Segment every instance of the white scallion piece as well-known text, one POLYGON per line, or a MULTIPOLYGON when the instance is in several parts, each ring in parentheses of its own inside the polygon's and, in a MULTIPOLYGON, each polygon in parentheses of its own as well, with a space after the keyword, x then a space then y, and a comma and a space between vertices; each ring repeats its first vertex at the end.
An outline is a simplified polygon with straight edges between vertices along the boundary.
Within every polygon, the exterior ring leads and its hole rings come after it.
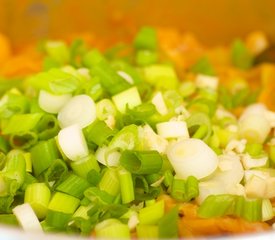
POLYGON ((214 76, 210 76, 201 74, 198 74, 196 77, 195 82, 197 87, 200 88, 210 88, 214 90, 216 90, 218 86, 219 82, 219 80, 218 78, 214 76))
POLYGON ((16 207, 12 209, 12 211, 22 228, 26 231, 32 231, 39 232, 43 232, 42 228, 38 219, 34 211, 30 205, 29 203, 24 203, 24 204, 16 206, 16 207))
POLYGON ((123 71, 117 71, 117 74, 121 76, 125 81, 131 84, 134 84, 134 80, 133 79, 130 75, 123 71))
POLYGON ((71 98, 59 112, 58 115, 58 120, 61 127, 62 128, 64 128, 74 124, 78 124, 81 128, 83 128, 91 124, 96 118, 96 106, 93 100, 90 96, 84 94, 82 95, 78 95, 71 98))
POLYGON ((162 137, 167 139, 172 138, 189 138, 189 134, 186 122, 182 121, 169 121, 167 122, 163 122, 156 124, 157 133, 162 137))
POLYGON ((266 166, 268 161, 268 155, 257 158, 252 158, 249 154, 245 153, 247 154, 243 154, 241 158, 242 163, 245 169, 249 169, 253 168, 262 167, 266 166))
POLYGON ((39 107, 46 112, 55 114, 59 112, 64 105, 72 98, 72 94, 55 95, 48 92, 44 90, 40 90, 38 100, 39 107))
POLYGON ((58 143, 62 151, 66 157, 73 161, 75 161, 79 160, 84 157, 88 156, 89 152, 87 144, 81 128, 76 124, 62 129, 58 134, 58 143))
POLYGON ((140 103, 142 103, 137 87, 132 87, 113 96, 112 95, 112 99, 116 107, 121 113, 125 113, 127 105, 130 109, 142 104, 140 103))
POLYGON ((119 161, 121 154, 120 152, 115 149, 110 149, 110 148, 106 146, 101 146, 103 147, 99 147, 96 151, 95 156, 97 160, 97 161, 106 166, 111 167, 115 167, 119 166, 119 161))
POLYGON ((167 156, 175 171, 178 177, 185 179, 189 176, 194 176, 198 179, 204 178, 210 175, 217 169, 218 165, 218 158, 215 152, 205 143, 202 140, 189 138, 172 144, 168 147, 167 152, 167 156))
POLYGON ((168 112, 167 106, 166 106, 163 96, 161 92, 157 92, 154 96, 151 101, 154 106, 155 106, 157 111, 162 115, 166 115, 168 112))
POLYGON ((159 152, 160 153, 165 153, 168 145, 168 141, 166 139, 155 133, 153 129, 148 125, 144 125, 143 127, 139 127, 139 137, 142 141, 142 143, 144 150, 155 150, 159 152))
POLYGON ((237 155, 219 155, 218 157, 219 161, 217 170, 210 178, 210 180, 217 181, 223 183, 223 186, 230 187, 228 186, 239 184, 243 178, 244 176, 244 170, 240 160, 240 157, 237 155))

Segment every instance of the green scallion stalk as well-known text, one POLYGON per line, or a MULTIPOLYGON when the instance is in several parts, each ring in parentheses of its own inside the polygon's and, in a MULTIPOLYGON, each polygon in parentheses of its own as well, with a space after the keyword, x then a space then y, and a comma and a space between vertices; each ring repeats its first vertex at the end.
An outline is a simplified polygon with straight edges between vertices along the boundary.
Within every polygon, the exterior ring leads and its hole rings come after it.
POLYGON ((23 152, 19 150, 13 150, 9 152, 6 157, 6 163, 4 173, 5 176, 11 179, 15 179, 19 186, 21 186, 22 185, 25 179, 26 171, 26 163, 25 161, 23 152))
POLYGON ((116 94, 112 96, 112 99, 115 105, 119 112, 124 113, 126 112, 127 108, 131 109, 141 104, 142 103, 140 95, 137 87, 135 85, 134 87, 128 88, 127 89, 116 94))
POLYGON ((104 121, 95 121, 84 129, 84 135, 86 139, 88 144, 90 143, 94 143, 99 146, 110 143, 109 142, 111 137, 114 135, 115 131, 109 127, 107 125, 104 121))
POLYGON ((4 153, 7 153, 8 152, 10 147, 9 146, 8 141, 2 136, 0 136, 0 151, 4 153))
MULTIPOLYGON (((155 225, 149 224, 140 224, 136 226, 137 236, 140 239, 159 239, 159 229, 158 225, 154 224, 155 225)), ((166 227, 167 229, 167 226, 166 227)))
POLYGON ((84 55, 82 60, 85 67, 91 68, 102 61, 106 61, 106 59, 104 57, 97 49, 94 49, 88 52, 84 55))
POLYGON ((0 212, 6 214, 10 213, 11 212, 11 208, 12 204, 14 201, 14 196, 10 195, 11 196, 0 196, 0 212))
POLYGON ((18 149, 28 149, 36 144, 38 140, 38 136, 35 132, 29 131, 26 132, 16 133, 11 134, 9 138, 9 142, 11 146, 12 147, 18 149))
POLYGON ((67 227, 68 223, 72 216, 72 214, 62 212, 54 211, 49 209, 46 216, 45 222, 50 228, 51 229, 56 232, 56 231, 65 230, 67 227))
POLYGON ((46 185, 45 183, 33 183, 28 185, 25 191, 24 201, 25 203, 29 203, 33 209, 39 219, 43 219, 46 217, 48 205, 51 197, 51 193, 49 189, 46 185))
POLYGON ((161 200, 150 206, 143 208, 139 211, 139 218, 140 224, 157 224, 159 221, 164 215, 164 202, 165 201, 161 200))
POLYGON ((185 182, 185 180, 181 179, 174 178, 172 182, 171 191, 171 196, 175 199, 181 201, 185 201, 186 197, 185 182))
POLYGON ((78 161, 71 162, 71 168, 72 168, 74 173, 81 177, 86 179, 88 175, 88 174, 91 170, 95 170, 96 172, 100 172, 100 168, 97 160, 93 154, 89 154, 88 156, 78 161))
POLYGON ((201 125, 192 136, 192 138, 203 139, 204 139, 206 135, 207 135, 209 130, 208 128, 209 127, 205 125, 201 125))
POLYGON ((9 120, 7 124, 2 130, 2 131, 4 135, 8 134, 12 134, 26 132, 33 130, 36 126, 39 121, 43 115, 44 114, 38 113, 33 113, 31 114, 17 114, 12 116, 9 120))
POLYGON ((7 225, 18 226, 18 222, 15 216, 16 215, 10 214, 0 214, 0 223, 3 224, 7 225))
POLYGON ((238 39, 234 41, 232 46, 231 47, 231 61, 234 66, 243 69, 249 69, 252 65, 253 61, 253 57, 252 56, 246 47, 244 42, 238 39))
POLYGON ((57 159, 52 161, 47 169, 44 173, 44 178, 46 183, 54 188, 58 183, 62 181, 65 176, 66 176, 68 172, 68 168, 66 164, 63 160, 59 159, 57 159), (50 184, 54 183, 54 185, 53 186, 50 184))
POLYGON ((198 180, 193 176, 189 176, 186 181, 185 187, 186 193, 186 201, 189 201, 195 198, 199 195, 199 191, 198 180))
POLYGON ((134 40, 134 47, 139 50, 153 50, 151 51, 157 50, 158 45, 157 44, 157 34, 155 29, 150 27, 144 27, 140 29, 140 30, 137 34, 134 40))
POLYGON ((30 172, 31 174, 32 170, 32 165, 31 156, 30 152, 25 152, 23 153, 26 165, 26 172, 30 172))
POLYGON ((112 168, 108 168, 104 173, 98 185, 100 190, 106 192, 112 196, 116 196, 119 194, 120 190, 120 182, 118 178, 117 171, 117 169, 112 168))
POLYGON ((41 90, 41 89, 51 93, 59 95, 60 94, 68 94, 72 93, 78 89, 80 83, 78 78, 71 74, 65 72, 60 69, 56 68, 53 68, 46 72, 42 72, 27 79, 27 83, 31 86, 36 89, 41 90))
POLYGON ((123 78, 110 66, 108 62, 104 61, 101 61, 94 65, 91 70, 91 73, 93 77, 97 77, 99 78, 102 85, 106 92, 107 92, 111 95, 113 95, 125 90, 131 86, 127 81, 123 78))
POLYGON ((109 147, 110 149, 115 148, 113 149, 117 148, 122 150, 126 150, 126 149, 130 150, 134 149, 138 146, 139 142, 138 134, 139 134, 138 130, 138 126, 132 124, 127 126, 126 126, 119 131, 113 138, 109 144, 109 147))
POLYGON ((161 170, 163 162, 161 155, 156 151, 135 151, 125 150, 122 154, 120 160, 121 165, 127 170, 135 174, 150 174, 157 173, 161 170))
POLYGON ((263 145, 259 143, 247 143, 245 149, 246 152, 253 157, 256 157, 260 155, 261 153, 262 155, 263 149, 263 145))
POLYGON ((33 147, 30 152, 31 152, 31 158, 33 166, 35 176, 38 176, 44 171, 51 165, 53 161, 59 158, 58 150, 57 148, 55 139, 51 139, 49 140, 40 142, 33 147))
POLYGON ((55 190, 61 192, 65 193, 74 197, 81 199, 83 197, 84 191, 91 185, 85 179, 73 174, 69 174, 60 184, 59 183, 55 190))
POLYGON ((164 178, 163 182, 164 184, 167 188, 171 186, 173 182, 174 177, 171 170, 166 170, 164 173, 164 178))
POLYGON ((69 214, 73 214, 79 205, 80 201, 79 199, 70 195, 64 193, 58 192, 56 192, 51 199, 49 205, 48 204, 48 209, 54 211, 69 214))
POLYGON ((148 65, 157 63, 158 58, 158 54, 154 51, 146 50, 140 50, 136 52, 135 60, 137 64, 138 65, 143 67, 144 66, 148 66, 148 65))
POLYGON ((23 95, 19 92, 11 92, 14 90, 12 89, 3 96, 1 101, 2 103, 0 107, 0 117, 3 118, 9 118, 15 114, 22 114, 26 113, 29 109, 29 101, 26 96, 23 95))
POLYGON ((190 70, 195 73, 200 74, 208 75, 211 76, 215 75, 215 71, 213 67, 209 61, 210 60, 206 57, 202 57, 192 66, 190 70))
POLYGON ((206 198, 200 206, 198 210, 198 216, 204 218, 220 217, 224 216, 228 214, 228 212, 232 213, 232 208, 234 208, 235 202, 235 196, 226 194, 221 194, 223 195, 211 195, 206 198))
POLYGON ((166 239, 177 239, 178 237, 178 209, 179 208, 175 207, 173 208, 161 218, 158 224, 158 226, 159 238, 166 239), (167 227, 168 226, 170 227, 167 227))
POLYGON ((243 208, 241 216, 242 217, 248 221, 252 222, 257 221, 261 221, 262 219, 262 199, 246 199, 245 201, 245 205, 244 203, 243 208))
POLYGON ((47 140, 51 138, 55 137, 60 129, 58 122, 55 116, 51 114, 44 114, 38 123, 36 127, 36 129, 38 133, 38 138, 41 140, 47 140))
POLYGON ((130 239, 130 231, 127 225, 122 223, 117 219, 111 219, 111 218, 103 221, 96 225, 95 228, 96 237, 105 239, 112 238, 126 239, 130 239))
POLYGON ((120 184, 120 192, 123 205, 131 202, 135 199, 134 190, 134 186, 132 176, 130 172, 124 169, 119 169, 118 172, 118 176, 120 184))
POLYGON ((98 186, 98 185, 100 181, 102 176, 101 175, 99 172, 93 169, 89 171, 86 178, 89 183, 93 186, 98 186))
POLYGON ((188 117, 186 121, 188 128, 189 132, 191 136, 197 131, 199 127, 203 125, 203 126, 207 126, 208 130, 207 133, 202 140, 206 140, 210 137, 212 132, 211 123, 209 116, 208 117, 205 113, 195 112, 197 113, 193 113, 189 118, 188 117))
POLYGON ((154 85, 158 89, 166 89, 164 90, 172 89, 176 89, 178 86, 179 81, 175 70, 172 66, 168 65, 160 64, 156 64, 148 66, 147 66, 143 69, 144 73, 144 77, 147 82, 154 85))
POLYGON ((98 119, 104 121, 108 119, 111 116, 115 117, 117 111, 115 106, 113 102, 109 99, 108 98, 104 98, 96 103, 96 114, 98 119))
POLYGON ((6 155, 2 152, 0 150, 0 169, 1 171, 4 167, 6 163, 6 155))
POLYGON ((102 191, 96 187, 90 187, 84 192, 84 196, 92 202, 98 202, 104 204, 111 204, 113 202, 114 198, 114 197, 107 193, 108 192, 102 191))
POLYGON ((38 181, 33 175, 27 172, 25 176, 24 182, 22 186, 21 187, 21 188, 24 192, 29 184, 37 183, 38 181))
POLYGON ((45 48, 46 52, 48 55, 50 57, 55 61, 61 64, 65 64, 69 61, 70 55, 69 49, 65 42, 61 41, 48 41, 47 43, 46 41, 45 48))

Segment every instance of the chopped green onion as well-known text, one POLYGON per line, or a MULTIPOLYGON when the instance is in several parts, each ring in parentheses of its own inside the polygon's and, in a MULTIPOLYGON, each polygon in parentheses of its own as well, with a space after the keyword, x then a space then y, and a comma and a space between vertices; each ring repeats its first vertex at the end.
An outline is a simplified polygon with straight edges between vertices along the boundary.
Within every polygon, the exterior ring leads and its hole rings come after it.
POLYGON ((133 124, 126 126, 119 131, 113 138, 109 144, 109 146, 111 149, 118 148, 122 150, 128 149, 129 150, 135 149, 138 146, 139 142, 138 134, 139 134, 138 130, 138 126, 137 126, 133 124))
POLYGON ((147 82, 155 85, 157 89, 175 89, 178 85, 178 80, 177 75, 174 68, 172 66, 166 65, 155 64, 153 65, 147 66, 143 69, 144 71, 144 77, 147 82))
POLYGON ((135 62, 136 60, 137 65, 142 66, 146 66, 148 65, 157 63, 158 58, 158 54, 154 51, 146 50, 138 50, 135 57, 135 62))
POLYGON ((175 171, 178 177, 184 179, 189 176, 193 176, 197 178, 197 179, 201 179, 210 175, 215 171, 218 166, 218 158, 215 152, 206 144, 201 140, 193 138, 177 141, 169 147, 167 151, 167 156, 175 171))
POLYGON ((232 63, 234 66, 245 70, 250 68, 251 67, 253 63, 253 59, 251 55, 246 47, 244 42, 238 39, 234 41, 232 46, 231 47, 231 59, 232 63))
POLYGON ((129 203, 135 199, 134 190, 134 186, 132 177, 131 173, 124 169, 119 169, 118 172, 118 176, 120 184, 120 192, 123 204, 129 203))
POLYGON ((40 142, 31 149, 31 158, 35 176, 38 176, 50 166, 53 161, 59 157, 59 156, 56 144, 55 139, 51 139, 49 140, 40 142))
POLYGON ((92 202, 99 202, 103 204, 111 204, 113 202, 114 198, 114 197, 107 193, 108 192, 102 191, 96 187, 90 187, 84 192, 84 196, 92 202))
POLYGON ((161 218, 158 224, 158 226, 159 238, 166 239, 174 239, 178 238, 178 211, 177 207, 175 207, 173 208, 161 218), (167 227, 168 226, 170 227, 167 227))
POLYGON ((91 185, 86 180, 78 176, 73 174, 69 174, 55 189, 57 191, 65 193, 80 199, 84 196, 83 195, 84 191, 91 185))
POLYGON ((162 167, 163 161, 161 155, 156 151, 135 151, 125 150, 122 154, 120 160, 121 165, 127 170, 132 173, 139 174, 147 174, 158 173, 162 167))
POLYGON ((227 214, 232 212, 232 209, 234 209, 235 197, 236 196, 225 194, 223 195, 211 195, 206 198, 200 206, 198 210, 198 216, 203 218, 207 218, 220 217, 227 215, 227 214))
POLYGON ((38 123, 36 127, 36 129, 38 133, 38 138, 41 140, 47 140, 56 136, 59 130, 60 130, 58 122, 55 116, 51 114, 44 114, 38 123))
POLYGON ((135 39, 134 40, 134 47, 139 50, 157 50, 157 34, 155 29, 150 27, 144 27, 140 29, 140 30, 137 34, 135 39))
POLYGON ((58 120, 60 124, 61 128, 69 127, 70 126, 74 124, 78 124, 81 128, 83 128, 87 126, 93 122, 96 118, 96 107, 94 102, 92 98, 87 95, 83 94, 82 95, 78 95, 71 98, 61 109, 58 114, 58 120))
POLYGON ((57 160, 53 160, 48 168, 44 173, 45 182, 49 185, 51 184, 49 183, 55 183, 57 184, 63 180, 63 179, 66 175, 68 171, 68 168, 65 162, 64 161, 60 159, 55 159, 57 160))
POLYGON ((0 223, 3 224, 15 226, 18 226, 18 222, 14 214, 0 214, 0 223))
POLYGON ((49 189, 46 185, 45 183, 33 183, 28 185, 25 191, 24 201, 25 203, 29 203, 33 209, 36 215, 39 219, 41 219, 45 218, 47 212, 47 208, 50 200, 51 194, 50 190, 49 189))
POLYGON ((92 170, 94 170, 97 172, 101 171, 100 170, 99 164, 98 164, 97 160, 93 154, 89 154, 88 156, 78 161, 72 161, 71 163, 71 167, 76 174, 81 177, 86 178, 87 178, 88 173, 92 170))
MULTIPOLYGON (((138 224, 136 228, 137 233, 137 237, 140 239, 159 239, 159 229, 158 225, 154 224, 155 225, 149 224, 138 224)), ((166 227, 167 229, 167 226, 166 227)))
POLYGON ((261 221, 262 219, 262 200, 260 199, 246 199, 244 204, 243 206, 243 210, 241 216, 242 217, 247 220, 251 222, 256 221, 261 221))
POLYGON ((39 232, 43 232, 42 228, 39 221, 34 212, 32 208, 29 203, 25 203, 21 205, 18 205, 12 210, 23 230, 28 231, 39 232))
POLYGON ((43 114, 38 113, 35 113, 31 114, 18 114, 14 115, 9 119, 8 123, 2 130, 3 134, 11 134, 23 132, 27 132, 34 129, 41 118, 43 114))
POLYGON ((77 161, 89 155, 89 150, 84 136, 82 130, 79 126, 79 125, 76 124, 62 129, 58 134, 58 143, 62 151, 65 155, 67 157, 71 160, 73 161, 77 161))
POLYGON ((113 196, 117 196, 120 190, 120 184, 117 173, 117 170, 112 168, 108 168, 104 173, 100 181, 98 186, 101 191, 104 191, 113 196))
POLYGON ((150 206, 143 208, 139 211, 139 218, 140 224, 157 224, 164 214, 164 202, 165 201, 161 200, 150 206))
POLYGON ((40 90, 39 94, 38 101, 40 108, 44 110, 45 112, 52 113, 54 114, 59 112, 62 107, 67 103, 72 96, 71 94, 67 94, 57 95, 52 94, 44 90, 40 90))
POLYGON ((125 113, 127 107, 131 109, 141 104, 141 100, 137 87, 132 87, 117 94, 112 96, 112 99, 116 107, 121 113, 125 113))
POLYGON ((95 226, 95 230, 96 236, 97 238, 101 238, 105 239, 112 238, 126 239, 130 239, 130 231, 127 225, 122 223, 117 219, 106 219, 95 226))
POLYGON ((2 136, 0 136, 0 152, 7 153, 9 149, 9 145, 7 140, 2 136))
POLYGON ((59 63, 64 64, 68 62, 70 57, 69 52, 69 50, 65 43, 62 41, 47 41, 45 45, 45 49, 47 53, 51 58, 59 63))
POLYGON ((80 202, 81 201, 77 198, 67 194, 59 192, 56 192, 51 199, 49 205, 48 204, 48 209, 53 211, 60 212, 68 214, 73 214, 77 208, 80 202))
POLYGON ((110 139, 114 134, 114 130, 113 130, 109 127, 107 125, 104 121, 94 121, 93 123, 88 126, 84 129, 84 134, 88 144, 91 142, 97 144, 95 145, 101 146, 104 144, 108 144, 108 142, 110 139))
POLYGON ((37 143, 38 139, 38 137, 36 133, 31 131, 26 131, 28 132, 15 133, 11 134, 9 140, 9 144, 10 142, 11 147, 19 149, 28 149, 37 143))
POLYGON ((91 68, 91 72, 93 77, 98 77, 104 89, 111 95, 117 94, 127 89, 132 85, 129 83, 114 70, 109 64, 109 63, 103 60, 97 63, 91 68))
POLYGON ((210 60, 206 57, 202 57, 192 66, 190 70, 195 73, 199 74, 203 74, 211 76, 215 75, 215 71, 213 67, 209 61, 210 60))
POLYGON ((70 220, 72 216, 72 214, 56 211, 51 210, 49 209, 47 213, 46 220, 45 218, 45 223, 56 232, 56 230, 60 231, 61 230, 65 230, 67 227, 68 223, 70 220))
POLYGON ((185 180, 181 179, 174 178, 172 183, 171 190, 171 196, 175 199, 180 201, 184 201, 185 199, 186 194, 185 185, 185 180))
POLYGON ((53 68, 49 70, 50 71, 40 73, 29 78, 28 81, 29 84, 36 89, 41 90, 41 89, 54 94, 59 95, 64 94, 68 94, 72 93, 78 89, 79 85, 79 79, 77 78, 73 75, 65 72, 60 69, 56 68, 53 68))

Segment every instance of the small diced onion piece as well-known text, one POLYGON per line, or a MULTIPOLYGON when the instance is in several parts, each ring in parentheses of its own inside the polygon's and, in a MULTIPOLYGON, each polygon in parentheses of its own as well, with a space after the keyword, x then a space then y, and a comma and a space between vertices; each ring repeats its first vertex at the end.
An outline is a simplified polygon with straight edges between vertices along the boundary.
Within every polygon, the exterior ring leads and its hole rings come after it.
POLYGON ((127 107, 131 109, 141 104, 141 100, 137 87, 132 87, 113 96, 112 99, 116 107, 121 113, 125 113, 127 107))
POLYGON ((83 94, 75 96, 69 100, 59 112, 58 115, 58 120, 61 127, 62 128, 64 128, 74 124, 78 124, 81 128, 83 128, 91 124, 96 118, 96 108, 95 104, 93 100, 90 96, 83 94))
POLYGON ((153 97, 151 101, 154 106, 155 106, 157 111, 162 115, 166 115, 168 112, 168 111, 167 107, 163 98, 163 96, 161 92, 157 92, 159 93, 156 93, 154 97, 153 97))
POLYGON ((257 158, 252 158, 249 154, 245 153, 247 154, 243 154, 241 160, 243 165, 245 169, 249 169, 253 168, 262 167, 266 166, 268 162, 268 156, 264 156, 257 158))
POLYGON ((198 88, 210 88, 216 90, 218 86, 219 80, 217 77, 211 76, 200 74, 198 74, 195 80, 196 84, 198 88))
POLYGON ((35 213, 29 203, 24 203, 24 204, 16 206, 16 207, 12 209, 13 214, 15 215, 19 223, 24 230, 27 231, 43 232, 42 228, 38 219, 35 213))
POLYGON ((189 138, 189 134, 186 122, 182 121, 169 121, 167 122, 162 122, 157 124, 156 127, 158 135, 159 135, 164 138, 168 139, 169 138, 189 138))
POLYGON ((185 179, 190 176, 195 176, 198 180, 204 178, 210 175, 217 169, 218 165, 218 158, 215 152, 206 144, 202 140, 198 139, 192 139, 188 139, 182 140, 171 145, 167 150, 167 154, 168 158, 174 169, 177 175, 177 177, 185 179))
POLYGON ((55 95, 44 90, 40 90, 38 99, 39 107, 46 112, 55 114, 59 112, 62 107, 71 99, 72 95, 70 94, 55 95))
POLYGON ((64 128, 59 132, 58 137, 58 143, 62 151, 70 160, 75 161, 79 160, 87 156, 88 156, 89 152, 87 144, 84 136, 82 131, 79 126, 75 124, 68 127, 64 128))

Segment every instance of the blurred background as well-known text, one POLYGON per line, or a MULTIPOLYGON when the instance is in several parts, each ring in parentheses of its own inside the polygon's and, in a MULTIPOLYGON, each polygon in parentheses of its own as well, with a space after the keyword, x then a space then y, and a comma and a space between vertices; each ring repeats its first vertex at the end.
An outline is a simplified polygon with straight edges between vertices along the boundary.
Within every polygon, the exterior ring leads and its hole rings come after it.
POLYGON ((237 36, 241 37, 254 30, 263 30, 271 39, 275 40, 275 13, 274 15, 275 4, 275 0, 0 0, 0 31, 9 37, 15 46, 31 41, 47 37, 54 38, 58 38, 74 34, 78 34, 93 33, 95 37, 108 39, 110 43, 117 40, 130 38, 137 30, 140 26, 147 25, 162 27, 171 27, 176 28, 182 31, 192 31, 199 40, 208 45, 214 45, 228 43, 237 36))

